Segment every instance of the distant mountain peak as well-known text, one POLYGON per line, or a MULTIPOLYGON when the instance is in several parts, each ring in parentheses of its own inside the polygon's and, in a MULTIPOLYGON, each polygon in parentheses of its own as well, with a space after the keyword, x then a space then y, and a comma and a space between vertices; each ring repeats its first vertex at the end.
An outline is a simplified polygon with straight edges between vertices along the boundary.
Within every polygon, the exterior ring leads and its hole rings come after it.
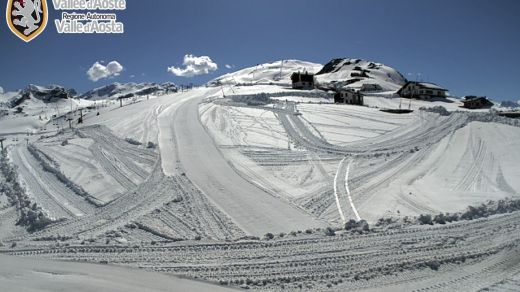
POLYGON ((125 96, 142 96, 152 94, 175 92, 177 91, 177 87, 174 83, 168 82, 162 84, 154 83, 116 83, 111 84, 94 89, 87 92, 79 96, 79 98, 90 100, 115 99, 125 96))

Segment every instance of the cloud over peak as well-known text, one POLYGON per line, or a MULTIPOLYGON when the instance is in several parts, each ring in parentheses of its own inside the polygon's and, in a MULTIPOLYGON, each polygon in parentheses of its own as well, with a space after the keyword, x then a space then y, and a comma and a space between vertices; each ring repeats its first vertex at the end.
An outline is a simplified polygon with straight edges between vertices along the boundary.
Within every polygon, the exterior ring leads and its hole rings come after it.
POLYGON ((124 68, 123 67, 119 62, 115 61, 110 61, 106 66, 102 64, 99 62, 94 63, 91 68, 87 71, 87 75, 88 75, 90 80, 96 82, 102 79, 108 78, 120 75, 124 68))
POLYGON ((168 67, 168 72, 169 72, 176 76, 183 77, 192 77, 200 75, 205 75, 209 73, 218 69, 218 65, 214 62, 213 62, 211 58, 207 56, 202 56, 198 57, 190 54, 184 56, 183 66, 184 64, 184 68, 177 67, 171 66, 173 67, 168 67))

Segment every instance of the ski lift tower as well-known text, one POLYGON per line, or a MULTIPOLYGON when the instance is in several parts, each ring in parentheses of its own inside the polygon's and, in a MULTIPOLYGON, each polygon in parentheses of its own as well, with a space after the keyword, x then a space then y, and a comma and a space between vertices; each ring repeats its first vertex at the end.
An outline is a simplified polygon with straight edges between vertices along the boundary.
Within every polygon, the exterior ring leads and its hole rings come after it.
POLYGON ((70 111, 72 114, 73 110, 73 102, 72 98, 73 99, 71 95, 68 93, 67 94, 67 99, 71 100, 70 101, 70 111))
POLYGON ((72 117, 68 117, 67 120, 69 123, 69 128, 72 129, 72 124, 73 118, 72 117))
POLYGON ((122 95, 118 97, 118 99, 120 102, 120 107, 123 107, 123 99, 127 99, 134 98, 135 96, 135 94, 131 93, 129 94, 122 96, 124 95, 122 95))
POLYGON ((283 80, 282 79, 283 70, 284 60, 281 60, 280 72, 279 79, 279 80, 283 80))
POLYGON ((0 137, 0 141, 1 151, 3 152, 4 151, 4 147, 3 142, 4 141, 7 139, 3 137, 0 137))

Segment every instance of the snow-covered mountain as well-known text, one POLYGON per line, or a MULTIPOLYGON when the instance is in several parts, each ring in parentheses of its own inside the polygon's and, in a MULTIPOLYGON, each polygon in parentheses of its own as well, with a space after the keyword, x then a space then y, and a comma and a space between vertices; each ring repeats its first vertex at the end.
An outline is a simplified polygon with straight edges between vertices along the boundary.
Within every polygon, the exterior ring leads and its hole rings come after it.
POLYGON ((164 84, 152 83, 129 83, 123 84, 119 83, 115 83, 105 86, 91 90, 79 96, 82 99, 93 100, 116 99, 122 97, 131 95, 140 96, 151 94, 167 93, 172 92, 176 92, 177 88, 175 84, 169 82, 164 84))
POLYGON ((0 107, 7 108, 14 108, 25 103, 26 101, 31 100, 40 101, 46 103, 50 103, 69 98, 76 98, 94 101, 96 100, 113 99, 126 96, 142 96, 150 94, 161 94, 165 93, 176 92, 177 88, 175 84, 171 83, 157 84, 159 83, 129 83, 125 84, 116 83, 91 90, 77 97, 77 92, 73 89, 68 89, 58 85, 42 86, 32 84, 28 85, 25 89, 11 92, 0 93, 0 107))
POLYGON ((399 89, 406 83, 406 79, 396 70, 383 64, 360 59, 341 58, 332 60, 323 67, 316 75, 316 81, 318 86, 326 88, 336 87, 343 87, 345 86, 356 89, 361 89, 364 84, 371 85, 378 85, 382 91, 394 91, 399 89))
POLYGON ((284 60, 282 61, 277 61, 272 63, 260 64, 231 73, 226 74, 209 82, 208 85, 213 86, 225 85, 248 84, 267 84, 286 85, 292 83, 290 78, 293 73, 298 71, 302 72, 306 71, 310 73, 317 73, 324 65, 304 61, 294 60, 284 60))
POLYGON ((70 97, 74 97, 76 95, 76 91, 73 89, 67 89, 61 86, 55 85, 45 86, 41 86, 30 84, 25 89, 13 92, 8 92, 1 95, 0 102, 6 107, 12 108, 21 104, 27 100, 34 99, 42 101, 46 103, 53 102, 57 100, 66 99, 70 97))
POLYGON ((10 108, 11 106, 11 100, 15 97, 21 95, 21 91, 19 90, 20 91, 8 92, 0 93, 0 108, 4 107, 6 108, 10 108))
POLYGON ((272 63, 262 64, 247 68, 231 73, 226 74, 213 80, 207 84, 211 86, 244 84, 261 84, 284 85, 291 84, 290 76, 295 72, 307 72, 316 74, 316 82, 318 87, 324 89, 332 89, 347 86, 356 89, 360 89, 364 84, 377 85, 381 91, 397 91, 402 85, 406 83, 406 79, 396 70, 386 65, 365 60, 357 59, 341 58, 343 59, 334 59, 324 66, 320 64, 297 60, 291 60, 277 61, 272 63))
POLYGON ((514 102, 516 101, 502 101, 500 105, 501 107, 508 108, 519 108, 520 106, 520 101, 514 102))
POLYGON ((74 97, 77 93, 74 89, 67 89, 61 86, 55 85, 51 85, 47 87, 30 84, 30 85, 25 88, 22 93, 27 96, 41 100, 45 102, 50 102, 54 100, 61 99, 66 99, 70 97, 74 97))

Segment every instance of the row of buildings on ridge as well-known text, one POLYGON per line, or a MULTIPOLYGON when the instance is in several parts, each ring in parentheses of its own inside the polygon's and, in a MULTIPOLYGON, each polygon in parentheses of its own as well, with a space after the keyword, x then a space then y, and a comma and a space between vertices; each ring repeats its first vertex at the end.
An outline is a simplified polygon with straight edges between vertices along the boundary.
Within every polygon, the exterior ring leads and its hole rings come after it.
MULTIPOLYGON (((441 99, 448 97, 448 90, 434 83, 413 81, 408 81, 397 91, 397 95, 403 98, 428 100, 441 99)), ((347 87, 343 87, 339 89, 333 89, 335 103, 351 104, 356 105, 363 105, 364 103, 363 92, 368 92, 381 91, 382 89, 379 84, 374 84, 364 83, 359 90, 357 90, 347 87)), ((305 90, 311 90, 316 88, 315 75, 307 72, 295 72, 291 75, 292 87, 294 89, 305 90)), ((464 107, 470 109, 476 109, 490 107, 493 105, 486 97, 468 96, 463 101, 464 107)))
MULTIPOLYGON (((363 105, 364 101, 363 96, 360 91, 348 88, 344 88, 337 90, 336 89, 334 97, 335 103, 340 103, 358 105, 363 105)), ((291 75, 292 87, 294 89, 307 90, 311 90, 316 88, 314 75, 307 72, 296 72, 291 75)))

